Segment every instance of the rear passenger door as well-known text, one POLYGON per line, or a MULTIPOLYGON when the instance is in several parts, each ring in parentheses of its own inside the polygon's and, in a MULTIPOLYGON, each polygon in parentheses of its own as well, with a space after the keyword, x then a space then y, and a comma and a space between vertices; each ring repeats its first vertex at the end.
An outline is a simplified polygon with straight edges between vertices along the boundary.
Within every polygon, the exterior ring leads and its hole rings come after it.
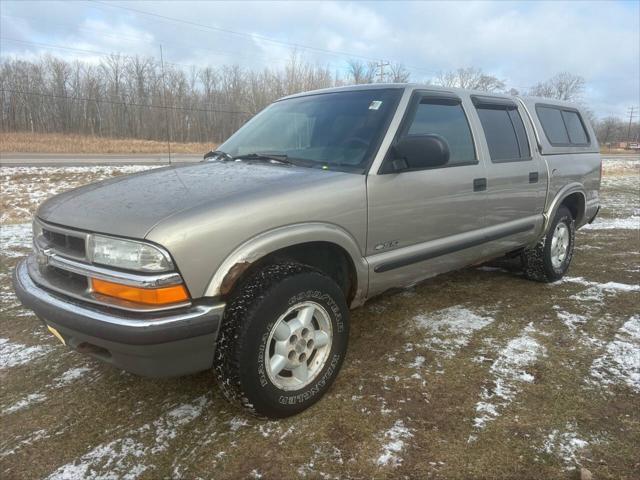
POLYGON ((531 146, 535 145, 531 125, 527 131, 524 122, 528 122, 526 115, 513 100, 497 97, 472 96, 475 110, 484 133, 484 137, 481 148, 485 148, 487 175, 487 205, 486 220, 488 241, 485 254, 489 255, 508 251, 519 247, 535 238, 542 224, 546 190, 546 169, 539 156, 531 146))

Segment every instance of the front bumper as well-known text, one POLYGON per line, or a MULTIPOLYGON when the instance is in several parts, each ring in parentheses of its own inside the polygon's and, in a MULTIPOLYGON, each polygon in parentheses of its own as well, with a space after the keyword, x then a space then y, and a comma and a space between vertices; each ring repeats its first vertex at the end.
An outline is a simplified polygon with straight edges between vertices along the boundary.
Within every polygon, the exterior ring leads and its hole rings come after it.
POLYGON ((27 307, 33 310, 44 323, 56 329, 62 336, 68 346, 130 372, 144 376, 155 377, 178 376, 205 370, 212 367, 216 341, 225 306, 225 303, 197 304, 185 309, 164 313, 156 312, 151 316, 86 305, 45 289, 36 284, 29 275, 26 260, 22 260, 16 267, 13 278, 14 288, 19 299, 27 307))

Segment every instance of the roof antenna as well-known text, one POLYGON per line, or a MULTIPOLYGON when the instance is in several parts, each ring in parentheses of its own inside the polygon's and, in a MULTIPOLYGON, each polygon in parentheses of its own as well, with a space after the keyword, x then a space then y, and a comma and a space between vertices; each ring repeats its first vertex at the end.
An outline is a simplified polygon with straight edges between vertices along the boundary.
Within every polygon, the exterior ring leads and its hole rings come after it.
POLYGON ((163 108, 165 111, 166 131, 167 139, 167 143, 169 159, 169 166, 172 162, 171 153, 171 143, 170 128, 169 115, 168 108, 166 104, 166 87, 164 67, 163 56, 163 51, 161 43, 159 46, 160 48, 161 72, 163 87, 162 94, 163 108))

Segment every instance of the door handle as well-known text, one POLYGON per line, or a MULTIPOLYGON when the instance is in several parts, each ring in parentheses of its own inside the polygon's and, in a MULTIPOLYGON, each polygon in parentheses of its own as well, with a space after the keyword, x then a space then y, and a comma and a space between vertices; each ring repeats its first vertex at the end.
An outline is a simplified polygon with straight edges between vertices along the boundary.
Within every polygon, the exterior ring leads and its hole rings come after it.
POLYGON ((529 183, 537 183, 539 180, 539 173, 537 172, 530 172, 529 175, 529 183))
POLYGON ((473 191, 476 192, 481 191, 485 191, 487 188, 487 179, 485 178, 478 178, 473 180, 473 191))

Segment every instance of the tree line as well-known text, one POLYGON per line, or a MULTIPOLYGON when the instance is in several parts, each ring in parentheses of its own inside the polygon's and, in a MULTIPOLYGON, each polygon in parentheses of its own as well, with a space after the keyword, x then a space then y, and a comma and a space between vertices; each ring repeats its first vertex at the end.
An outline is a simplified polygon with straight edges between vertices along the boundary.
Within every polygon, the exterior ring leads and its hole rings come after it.
MULTIPOLYGON (((401 64, 347 61, 347 73, 332 71, 330 67, 308 62, 294 52, 284 67, 259 70, 244 69, 236 65, 189 67, 162 63, 153 58, 115 54, 105 57, 97 64, 79 61, 68 61, 48 55, 32 60, 6 58, 0 61, 0 130, 5 132, 68 133, 108 137, 216 143, 223 141, 252 116, 278 98, 303 91, 342 85, 381 82, 405 83, 412 80, 409 71, 401 64)), ((520 93, 576 101, 581 99, 586 82, 580 76, 562 73, 523 92, 508 87, 504 81, 477 68, 469 67, 440 73, 425 83, 495 92, 520 93)), ((624 120, 611 117, 595 123, 601 143, 624 140, 624 120)), ((633 133, 638 136, 638 123, 633 125, 633 133)))

